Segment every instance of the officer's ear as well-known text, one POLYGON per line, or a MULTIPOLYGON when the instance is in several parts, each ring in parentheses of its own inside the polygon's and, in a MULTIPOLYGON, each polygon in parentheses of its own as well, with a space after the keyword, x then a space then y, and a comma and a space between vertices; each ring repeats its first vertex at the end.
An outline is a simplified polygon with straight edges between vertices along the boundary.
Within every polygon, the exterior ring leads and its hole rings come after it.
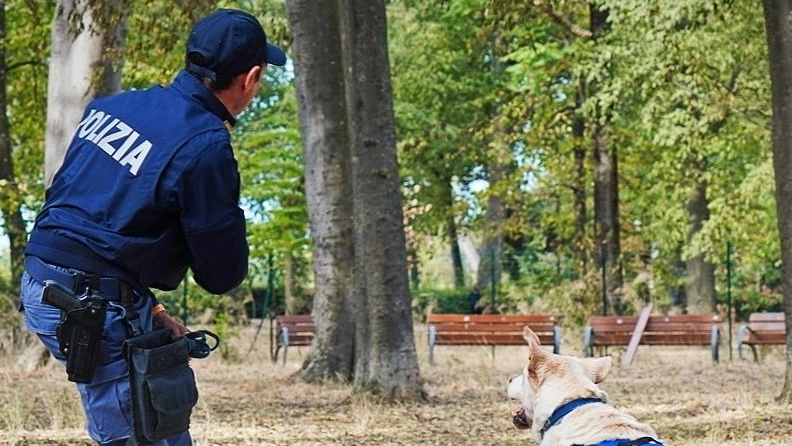
POLYGON ((243 87, 246 91, 250 91, 252 89, 258 91, 261 82, 264 71, 267 65, 265 64, 255 66, 250 68, 247 72, 243 74, 243 87))

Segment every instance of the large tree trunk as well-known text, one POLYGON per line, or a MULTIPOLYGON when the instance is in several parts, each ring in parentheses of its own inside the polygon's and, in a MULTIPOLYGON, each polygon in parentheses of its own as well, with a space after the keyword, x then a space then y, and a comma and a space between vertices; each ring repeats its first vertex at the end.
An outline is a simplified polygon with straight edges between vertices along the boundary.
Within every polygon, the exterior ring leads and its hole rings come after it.
POLYGON ((120 91, 121 70, 123 66, 128 6, 123 0, 109 0, 103 3, 87 0, 58 0, 52 30, 52 46, 49 73, 47 99, 47 117, 45 139, 45 186, 49 186, 55 173, 60 166, 76 127, 87 103, 95 97, 120 91))
POLYGON ((775 176, 777 215, 779 228, 782 263, 782 286, 784 298, 786 333, 786 368, 784 385, 778 400, 787 404, 792 403, 792 82, 788 75, 792 70, 792 0, 763 0, 768 47, 769 69, 770 74, 773 118, 772 133, 773 159, 775 176))
POLYGON ((344 93, 344 68, 338 12, 335 2, 325 1, 291 0, 286 3, 290 28, 293 36, 293 55, 301 132, 304 149, 306 199, 312 242, 315 289, 312 313, 316 323, 316 332, 312 348, 303 366, 303 377, 311 382, 342 377, 349 380, 353 375, 355 336, 355 319, 352 312, 354 304, 354 257, 351 174, 348 162, 351 156, 344 93), (314 13, 321 6, 323 14, 314 13))
MULTIPOLYGON (((701 253, 687 260, 686 264, 687 280, 686 278, 687 313, 694 314, 710 313, 715 311, 716 302, 715 285, 715 268, 713 264, 705 259, 705 255, 701 253)), ((687 241, 689 245, 694 237, 701 229, 703 225, 709 218, 709 214, 706 185, 699 182, 691 192, 688 198, 687 208, 688 220, 687 241)))
POLYGON ((332 264, 329 268, 315 267, 317 293, 314 314, 317 321, 317 332, 309 357, 303 368, 303 375, 310 380, 341 377, 352 380, 356 387, 396 400, 409 400, 423 397, 414 342, 406 259, 406 243, 400 193, 387 45, 385 4, 360 0, 321 3, 294 0, 287 3, 289 22, 293 32, 301 127, 304 137, 309 214, 314 240, 314 259, 332 264), (335 365, 338 373, 331 373, 330 365, 335 365), (353 374, 348 373, 347 364, 352 364, 353 374), (328 340, 328 335, 344 335, 328 340), (324 14, 314 14, 319 8, 324 14))
MULTIPOLYGON (((121 69, 123 64, 128 6, 123 0, 110 0, 101 4, 85 0, 58 0, 52 30, 52 49, 48 83, 47 118, 45 140, 45 186, 49 186, 55 173, 59 167, 85 106, 95 96, 113 93, 120 90, 121 69), (97 11, 90 6, 95 3, 103 9, 97 11)), ((43 345, 36 340, 21 357, 30 359, 16 364, 23 369, 32 369, 40 364, 39 360, 45 352, 43 345)))
POLYGON ((340 2, 342 39, 345 51, 347 109, 351 131, 353 188, 355 227, 355 283, 358 290, 357 332, 355 384, 393 400, 407 400, 423 398, 413 334, 411 302, 408 283, 405 251, 406 245, 397 158, 395 128, 389 65, 385 3, 366 0, 346 0, 340 2))

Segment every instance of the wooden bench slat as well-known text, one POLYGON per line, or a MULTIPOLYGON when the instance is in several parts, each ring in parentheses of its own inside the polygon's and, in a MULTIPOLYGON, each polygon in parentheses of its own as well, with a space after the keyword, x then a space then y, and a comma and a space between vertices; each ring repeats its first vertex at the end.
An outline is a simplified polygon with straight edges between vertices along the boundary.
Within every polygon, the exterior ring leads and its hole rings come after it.
MULTIPOLYGON (((713 360, 717 361, 718 351, 718 333, 721 319, 718 315, 699 314, 695 315, 650 315, 643 331, 638 345, 712 345, 713 360), (713 326, 716 330, 713 335, 713 326)), ((628 346, 638 321, 638 316, 593 316, 589 318, 584 339, 584 349, 587 354, 593 354, 592 349, 613 346, 628 346)))
POLYGON ((559 322, 560 316, 553 315, 541 315, 537 314, 523 315, 512 314, 508 315, 480 314, 469 315, 467 314, 430 314, 427 318, 427 324, 438 324, 446 322, 463 322, 481 324, 491 323, 495 324, 500 323, 506 323, 510 324, 522 322, 528 323, 533 322, 552 321, 559 322))
POLYGON ((461 325, 438 325, 434 326, 437 333, 449 333, 458 332, 462 333, 493 332, 510 332, 522 336, 523 327, 527 325, 535 332, 550 332, 552 333, 554 326, 540 326, 529 324, 523 325, 521 324, 512 326, 504 324, 496 325, 484 324, 486 325, 476 324, 471 324, 461 325))
POLYGON ((284 351, 283 362, 285 365, 288 346, 310 346, 313 340, 316 328, 312 314, 304 314, 302 315, 286 315, 276 316, 275 321, 276 326, 275 347, 273 360, 277 361, 278 352, 282 347, 284 351), (285 330, 288 334, 288 338, 283 340, 285 330))
POLYGON ((525 326, 529 327, 539 336, 541 344, 554 345, 554 351, 558 352, 560 345, 560 333, 559 322, 562 316, 549 314, 538 314, 522 315, 510 314, 506 315, 452 314, 432 314, 427 317, 429 344, 429 363, 433 363, 433 350, 436 345, 481 345, 492 346, 494 355, 494 347, 500 345, 526 345, 522 335, 525 326))
POLYGON ((753 323, 754 322, 785 322, 785 312, 756 312, 749 315, 749 322, 753 323))
POLYGON ((755 361, 758 361, 758 353, 755 346, 760 345, 786 345, 786 337, 785 312, 756 312, 750 314, 748 322, 740 326, 737 333, 738 353, 740 358, 743 359, 743 353, 742 349, 743 345, 747 345, 751 348, 755 361))
MULTIPOLYGON (((500 334, 483 334, 478 335, 458 333, 437 334, 435 338, 435 345, 452 345, 450 344, 461 345, 467 343, 471 345, 525 345, 525 341, 521 334, 508 333, 500 334)), ((553 344, 554 338, 550 335, 539 336, 540 340, 543 344, 553 344)))

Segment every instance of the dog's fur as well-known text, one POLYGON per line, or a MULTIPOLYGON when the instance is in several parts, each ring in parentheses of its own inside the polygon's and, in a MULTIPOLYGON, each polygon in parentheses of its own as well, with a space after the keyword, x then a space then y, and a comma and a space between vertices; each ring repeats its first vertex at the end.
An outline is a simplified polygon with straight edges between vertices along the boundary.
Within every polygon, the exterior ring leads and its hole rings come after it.
POLYGON ((607 403, 607 394, 597 386, 605 377, 610 369, 612 361, 610 357, 585 358, 557 355, 543 349, 536 334, 526 326, 523 335, 529 347, 528 362, 522 373, 511 378, 508 385, 508 397, 520 401, 521 405, 513 415, 513 424, 520 429, 532 429, 540 446, 594 445, 607 440, 624 439, 632 440, 645 437, 657 438, 655 431, 649 426, 607 404, 595 403, 581 405, 565 416, 556 424, 541 435, 542 428, 555 410, 566 403, 581 398, 599 398, 607 403))

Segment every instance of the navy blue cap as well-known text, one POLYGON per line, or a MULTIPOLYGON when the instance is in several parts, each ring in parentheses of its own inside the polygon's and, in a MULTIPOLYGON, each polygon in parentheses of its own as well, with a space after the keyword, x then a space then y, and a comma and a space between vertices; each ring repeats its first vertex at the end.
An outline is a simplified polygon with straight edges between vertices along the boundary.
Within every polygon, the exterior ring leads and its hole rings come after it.
POLYGON ((252 15, 243 11, 230 9, 219 9, 196 23, 189 36, 186 49, 188 58, 187 69, 192 72, 216 81, 218 76, 232 76, 245 72, 255 66, 265 63, 280 66, 286 65, 286 57, 283 51, 277 46, 267 43, 266 35, 259 21, 252 15))

